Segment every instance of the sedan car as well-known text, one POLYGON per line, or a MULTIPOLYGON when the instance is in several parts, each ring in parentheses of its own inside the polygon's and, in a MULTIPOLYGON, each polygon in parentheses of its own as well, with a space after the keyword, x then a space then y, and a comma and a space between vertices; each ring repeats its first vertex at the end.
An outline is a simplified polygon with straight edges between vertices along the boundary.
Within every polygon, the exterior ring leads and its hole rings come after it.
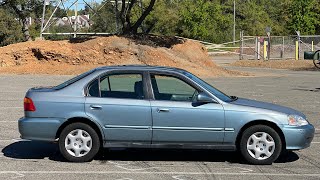
POLYGON ((19 120, 19 131, 23 139, 46 141, 58 141, 60 152, 67 160, 75 162, 83 162, 92 160, 101 148, 119 147, 128 148, 176 148, 199 149, 237 150, 241 152, 242 156, 251 164, 270 164, 278 158, 281 152, 288 150, 299 150, 309 147, 314 135, 314 128, 307 120, 306 116, 302 113, 293 109, 273 104, 229 96, 187 71, 180 69, 168 67, 142 66, 126 65, 124 66, 116 66, 100 67, 87 72, 54 87, 45 87, 31 88, 26 94, 24 101, 25 116, 19 120))

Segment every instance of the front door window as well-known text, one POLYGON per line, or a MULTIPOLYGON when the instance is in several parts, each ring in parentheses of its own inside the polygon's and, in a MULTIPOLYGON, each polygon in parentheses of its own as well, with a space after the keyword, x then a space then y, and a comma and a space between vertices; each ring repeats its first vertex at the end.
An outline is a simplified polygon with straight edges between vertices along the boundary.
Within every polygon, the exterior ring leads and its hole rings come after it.
POLYGON ((155 100, 178 101, 184 101, 191 102, 195 97, 198 93, 198 91, 194 88, 185 82, 177 78, 171 76, 161 75, 151 75, 151 77, 152 87, 154 92, 155 100))

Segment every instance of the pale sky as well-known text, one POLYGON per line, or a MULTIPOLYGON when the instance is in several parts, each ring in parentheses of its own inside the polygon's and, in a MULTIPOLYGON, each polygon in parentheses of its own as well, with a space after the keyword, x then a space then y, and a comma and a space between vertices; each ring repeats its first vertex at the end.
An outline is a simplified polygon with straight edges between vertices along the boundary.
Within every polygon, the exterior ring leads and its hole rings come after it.
MULTIPOLYGON (((78 0, 77 3, 78 1, 78 10, 83 9, 84 9, 85 3, 85 2, 89 4, 93 3, 92 2, 100 3, 103 1, 101 0, 78 0)), ((66 8, 69 8, 69 6, 71 10, 75 9, 75 5, 74 4, 71 8, 70 6, 75 2, 76 2, 76 0, 64 0, 64 4, 66 8)), ((59 2, 59 0, 54 1, 57 2, 59 2)), ((57 3, 53 3, 54 6, 57 3)), ((59 6, 62 8, 62 5, 59 6)))

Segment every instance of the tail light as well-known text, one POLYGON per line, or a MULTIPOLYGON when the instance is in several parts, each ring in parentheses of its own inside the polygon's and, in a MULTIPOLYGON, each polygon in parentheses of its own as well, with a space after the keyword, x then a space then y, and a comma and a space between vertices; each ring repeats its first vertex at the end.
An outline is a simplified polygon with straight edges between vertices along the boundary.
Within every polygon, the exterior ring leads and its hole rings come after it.
POLYGON ((36 111, 36 109, 33 102, 31 98, 25 97, 24 100, 24 111, 33 111, 31 112, 36 111))

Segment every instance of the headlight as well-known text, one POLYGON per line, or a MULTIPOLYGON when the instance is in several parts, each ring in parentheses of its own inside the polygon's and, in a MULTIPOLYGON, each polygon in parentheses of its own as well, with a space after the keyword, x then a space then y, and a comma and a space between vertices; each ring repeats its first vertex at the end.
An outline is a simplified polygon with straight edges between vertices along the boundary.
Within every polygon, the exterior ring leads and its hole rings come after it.
POLYGON ((294 126, 301 126, 309 124, 307 120, 302 117, 298 115, 289 115, 288 118, 288 124, 294 126))

